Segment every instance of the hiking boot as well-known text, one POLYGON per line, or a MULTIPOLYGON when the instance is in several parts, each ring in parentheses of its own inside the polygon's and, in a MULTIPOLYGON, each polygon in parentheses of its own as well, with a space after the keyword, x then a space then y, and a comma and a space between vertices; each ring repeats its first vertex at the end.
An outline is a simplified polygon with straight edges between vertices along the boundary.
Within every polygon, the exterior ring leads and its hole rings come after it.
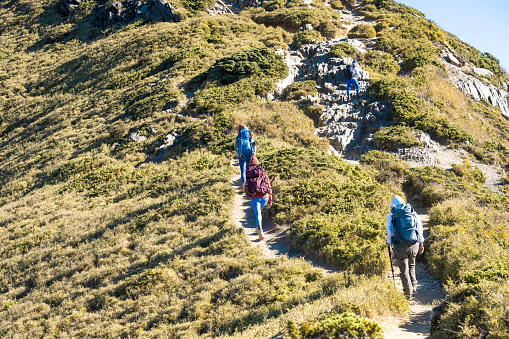
POLYGON ((257 226, 256 228, 256 234, 260 237, 261 237, 259 228, 257 226))
POLYGON ((259 230, 257 227, 257 233, 259 237, 259 240, 263 240, 264 238, 264 233, 262 229, 261 228, 260 226, 259 230))
POLYGON ((409 300, 409 301, 413 299, 413 295, 411 293, 410 295, 406 295, 407 300, 409 300))

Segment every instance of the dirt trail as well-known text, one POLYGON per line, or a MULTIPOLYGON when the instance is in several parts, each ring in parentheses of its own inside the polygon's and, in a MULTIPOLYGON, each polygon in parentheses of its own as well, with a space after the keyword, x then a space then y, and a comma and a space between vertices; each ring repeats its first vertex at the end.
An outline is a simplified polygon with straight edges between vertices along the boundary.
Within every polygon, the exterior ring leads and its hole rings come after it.
POLYGON ((290 227, 275 226, 270 223, 267 218, 262 218, 262 224, 265 236, 264 240, 259 240, 256 231, 255 215, 251 205, 250 199, 245 193, 241 191, 242 185, 239 166, 237 161, 233 159, 232 164, 234 168, 234 173, 231 178, 232 186, 236 193, 233 200, 232 213, 232 219, 237 227, 243 228, 252 245, 259 248, 264 256, 268 258, 275 258, 282 255, 285 255, 290 258, 301 258, 311 263, 313 266, 322 268, 325 273, 331 273, 336 270, 312 258, 306 257, 303 251, 296 248, 288 241, 287 233, 290 227))
MULTIPOLYGON (((429 334, 429 323, 434 300, 438 301, 446 297, 443 287, 443 283, 439 280, 434 279, 429 270, 428 263, 417 262, 416 267, 416 277, 418 282, 417 291, 412 299, 409 303, 410 311, 407 319, 399 318, 388 318, 380 323, 384 328, 385 338, 389 339, 398 338, 431 338, 429 334)), ((428 219, 427 210, 423 208, 417 208, 416 211, 423 222, 424 236, 426 239, 429 235, 429 229, 427 225, 428 219)), ((402 284, 399 275, 399 270, 393 258, 395 283, 399 291, 403 290, 402 284)), ((392 272, 389 272, 387 278, 392 280, 392 272)))
MULTIPOLYGON (((237 227, 243 228, 252 245, 259 248, 265 257, 274 258, 285 255, 291 258, 300 257, 311 262, 315 266, 320 267, 327 273, 335 272, 331 268, 309 258, 305 258, 302 251, 296 249, 286 241, 288 228, 275 227, 268 222, 267 218, 263 218, 263 227, 266 239, 259 241, 255 229, 255 216, 249 199, 241 190, 240 170, 236 161, 231 161, 235 171, 232 177, 232 187, 237 191, 233 201, 232 214, 232 219, 237 227)), ((445 295, 440 281, 434 279, 429 272, 427 264, 419 262, 416 266, 416 273, 418 281, 417 291, 413 300, 409 303, 410 311, 407 319, 390 317, 379 321, 384 328, 386 338, 429 338, 429 322, 433 301, 443 299, 445 295)), ((423 222, 425 238, 429 234, 427 226, 428 217, 426 209, 416 209, 423 222)), ((403 291, 399 275, 399 268, 394 264, 395 283, 399 290, 403 291)), ((392 281, 392 272, 386 277, 392 281)))

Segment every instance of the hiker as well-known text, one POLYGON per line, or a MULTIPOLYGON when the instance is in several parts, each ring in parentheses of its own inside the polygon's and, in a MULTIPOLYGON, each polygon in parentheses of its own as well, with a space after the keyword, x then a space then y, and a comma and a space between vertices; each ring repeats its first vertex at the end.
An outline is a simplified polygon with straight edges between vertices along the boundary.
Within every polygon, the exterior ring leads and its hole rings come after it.
POLYGON ((256 228, 256 232, 258 235, 260 240, 264 240, 264 235, 262 227, 262 210, 267 204, 269 208, 272 203, 272 190, 268 176, 255 155, 253 155, 246 172, 245 192, 251 199, 251 203, 255 214, 256 228))
POLYGON ((347 101, 350 101, 350 88, 352 84, 355 85, 356 89, 356 98, 359 99, 360 97, 359 93, 360 89, 359 84, 356 78, 360 78, 360 73, 358 73, 362 70, 355 59, 352 63, 345 68, 345 76, 347 84, 347 101))
POLYGON ((242 187, 244 187, 246 179, 245 178, 245 173, 247 164, 249 164, 252 156, 256 155, 256 144, 253 140, 251 132, 244 123, 238 126, 238 134, 235 140, 235 149, 237 149, 238 160, 241 173, 242 187))
POLYGON ((391 202, 391 213, 388 214, 387 221, 387 246, 392 245, 394 255, 400 268, 400 276, 407 299, 411 299, 413 294, 416 292, 417 284, 415 269, 416 256, 424 251, 424 241, 422 224, 417 214, 413 209, 410 204, 404 202, 400 196, 395 196, 391 202))

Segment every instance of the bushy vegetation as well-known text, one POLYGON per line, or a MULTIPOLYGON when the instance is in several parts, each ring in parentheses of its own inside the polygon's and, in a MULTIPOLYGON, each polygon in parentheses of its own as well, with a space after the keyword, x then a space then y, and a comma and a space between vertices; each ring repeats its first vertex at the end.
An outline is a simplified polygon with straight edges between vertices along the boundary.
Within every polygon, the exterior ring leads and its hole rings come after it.
POLYGON ((359 24, 352 28, 348 33, 348 38, 372 38, 376 36, 376 32, 373 26, 365 24, 359 24))
POLYGON ((389 127, 385 127, 381 128, 375 133, 374 140, 375 147, 380 150, 390 150, 398 148, 403 148, 418 147, 423 146, 416 136, 416 132, 410 128, 405 126, 393 126, 389 127))
POLYGON ((432 209, 430 215, 431 241, 428 259, 432 270, 436 276, 449 280, 446 299, 443 303, 445 310, 435 334, 442 338, 452 338, 450 330, 463 335, 476 336, 503 337, 509 330, 508 325, 507 301, 509 296, 507 286, 509 275, 507 242, 509 237, 507 201, 502 209, 490 207, 484 203, 480 203, 472 199, 463 199, 459 200, 453 199, 442 202, 432 209))
POLYGON ((273 90, 275 81, 282 78, 285 78, 288 73, 288 67, 285 63, 282 56, 267 48, 252 48, 219 60, 206 72, 192 79, 188 87, 199 85, 204 88, 198 92, 193 100, 188 107, 191 111, 201 114, 212 114, 219 113, 227 109, 232 109, 241 102, 257 96, 266 96, 269 91, 273 90))
POLYGON ((313 30, 304 30, 304 31, 296 33, 293 38, 293 44, 296 48, 300 48, 303 45, 312 43, 316 43, 323 40, 322 36, 319 31, 313 30))
POLYGON ((301 325, 300 330, 294 322, 289 323, 289 330, 291 339, 320 338, 376 338, 383 339, 383 328, 375 322, 369 320, 351 313, 346 312, 338 315, 334 315, 326 317, 322 320, 311 323, 312 324, 305 323, 301 325))
POLYGON ((360 56, 360 52, 356 51, 358 50, 350 44, 346 42, 342 42, 332 46, 331 51, 331 55, 338 58, 343 57, 350 57, 354 58, 360 56))

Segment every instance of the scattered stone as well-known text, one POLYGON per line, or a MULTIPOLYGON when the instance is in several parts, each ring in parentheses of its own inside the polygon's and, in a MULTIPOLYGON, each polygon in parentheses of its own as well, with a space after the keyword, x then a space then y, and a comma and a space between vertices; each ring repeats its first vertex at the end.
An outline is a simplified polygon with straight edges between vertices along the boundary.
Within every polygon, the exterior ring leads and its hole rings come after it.
POLYGON ((92 0, 63 0, 61 5, 60 8, 64 14, 68 15, 69 14, 77 7, 81 4, 92 0))
POLYGON ((167 135, 166 136, 163 142, 163 145, 160 146, 160 149, 166 149, 170 147, 174 144, 176 140, 178 135, 175 133, 171 133, 167 135))
POLYGON ((145 136, 140 135, 140 133, 139 132, 135 132, 130 134, 129 138, 135 142, 139 142, 144 141, 147 139, 145 136))

